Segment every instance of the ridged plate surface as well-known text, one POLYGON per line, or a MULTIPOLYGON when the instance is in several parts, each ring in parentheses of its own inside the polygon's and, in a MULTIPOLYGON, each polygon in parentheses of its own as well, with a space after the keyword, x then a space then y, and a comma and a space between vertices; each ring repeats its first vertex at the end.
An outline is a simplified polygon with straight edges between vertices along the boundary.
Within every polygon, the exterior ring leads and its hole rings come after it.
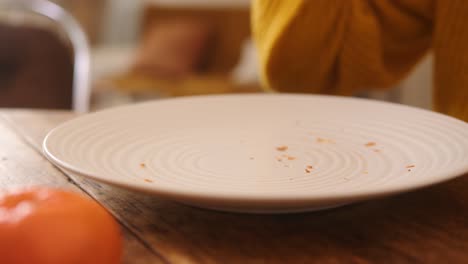
POLYGON ((83 116, 63 124, 49 133, 44 142, 44 151, 50 160, 69 171, 100 181, 148 193, 192 205, 223 210, 247 212, 290 212, 322 209, 422 187, 453 178, 468 171, 468 124, 440 114, 399 105, 352 98, 304 95, 233 95, 194 97, 157 101, 112 109, 83 116))

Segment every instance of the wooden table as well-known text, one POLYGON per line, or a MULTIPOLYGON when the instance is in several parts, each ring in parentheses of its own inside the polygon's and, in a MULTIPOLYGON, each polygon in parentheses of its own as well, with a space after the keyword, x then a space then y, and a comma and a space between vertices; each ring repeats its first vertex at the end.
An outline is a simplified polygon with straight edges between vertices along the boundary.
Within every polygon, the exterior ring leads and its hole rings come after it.
POLYGON ((433 187, 397 196, 320 212, 288 215, 248 215, 225 213, 193 208, 152 197, 126 191, 64 173, 45 159, 41 153, 41 143, 47 132, 61 122, 75 117, 69 112, 0 111, 0 188, 34 185, 48 185, 69 189, 89 195, 105 206, 120 221, 126 240, 124 263, 416 263, 468 263, 468 176, 433 187))

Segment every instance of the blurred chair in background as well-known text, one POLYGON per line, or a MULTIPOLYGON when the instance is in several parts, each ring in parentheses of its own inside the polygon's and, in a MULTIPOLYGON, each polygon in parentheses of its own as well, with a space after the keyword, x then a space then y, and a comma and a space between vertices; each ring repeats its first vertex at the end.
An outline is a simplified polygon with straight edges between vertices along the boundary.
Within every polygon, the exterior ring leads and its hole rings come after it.
MULTIPOLYGON (((209 1, 203 0, 185 1, 181 0, 179 1, 146 1, 153 4, 147 4, 144 10, 142 25, 142 36, 141 40, 142 48, 140 51, 144 54, 153 55, 150 51, 152 46, 155 50, 164 44, 157 45, 157 38, 159 34, 159 42, 163 42, 165 38, 169 38, 162 34, 164 29, 168 30, 172 29, 186 35, 185 41, 190 41, 200 46, 201 41, 205 49, 200 49, 203 67, 193 69, 199 74, 218 74, 222 75, 229 74, 240 60, 240 53, 244 41, 250 37, 250 12, 248 4, 235 4, 239 1, 209 1), (229 2, 225 5, 219 5, 219 2, 229 2), (175 28, 174 23, 179 27, 175 28), (176 4, 179 2, 184 4, 176 4)), ((147 60, 159 60, 160 56, 150 56, 147 60)), ((166 52, 170 52, 173 50, 165 48, 166 52)), ((136 63, 142 63, 141 60, 136 63)), ((246 1, 240 1, 242 3, 246 1)))
POLYGON ((156 23, 150 28, 137 52, 136 60, 132 71, 137 73, 160 78, 174 79, 186 77, 188 75, 202 72, 206 66, 206 59, 211 47, 211 42, 213 35, 210 25, 196 19, 184 18, 180 18, 156 23))
POLYGON ((89 49, 85 34, 76 21, 70 15, 57 5, 48 1, 40 0, 0 0, 0 107, 56 108, 63 109, 72 109, 79 112, 88 112, 90 91, 89 76, 89 49))
POLYGON ((95 84, 93 98, 93 106, 100 108, 118 104, 161 98, 196 95, 263 92, 257 82, 247 82, 245 78, 240 81, 234 78, 239 76, 238 65, 246 42, 250 37, 250 13, 248 0, 235 1, 223 0, 173 0, 169 1, 147 0, 143 6, 142 11, 139 43, 130 66, 128 70, 102 80, 95 84))

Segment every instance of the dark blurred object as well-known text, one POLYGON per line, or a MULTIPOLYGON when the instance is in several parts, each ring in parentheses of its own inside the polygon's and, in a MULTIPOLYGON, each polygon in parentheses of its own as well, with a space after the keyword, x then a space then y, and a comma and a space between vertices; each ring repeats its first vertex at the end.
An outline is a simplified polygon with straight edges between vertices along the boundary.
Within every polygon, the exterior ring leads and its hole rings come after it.
POLYGON ((89 98, 90 94, 89 75, 90 62, 89 53, 89 48, 86 36, 76 20, 61 7, 49 1, 43 0, 5 0, 0 2, 0 107, 56 108, 72 109, 79 112, 86 112, 89 108, 89 98))
POLYGON ((73 58, 71 48, 58 35, 41 28, 30 26, 18 26, 14 25, 0 24, 0 107, 57 108, 68 109, 72 108, 73 67, 73 58))
POLYGON ((150 28, 140 46, 135 63, 133 67, 133 71, 146 75, 167 78, 179 78, 201 71, 206 65, 205 60, 210 44, 211 31, 209 26, 196 20, 184 19, 174 19, 157 24, 150 28))
POLYGON ((192 21, 194 28, 190 29, 195 33, 209 33, 209 39, 204 39, 210 43, 205 43, 208 47, 208 51, 203 54, 204 58, 201 59, 203 66, 203 73, 210 74, 226 74, 232 71, 233 67, 238 63, 240 56, 240 51, 244 42, 250 35, 250 12, 248 7, 220 8, 207 6, 189 7, 191 6, 166 5, 148 4, 144 10, 142 40, 143 42, 149 40, 149 36, 154 35, 154 28, 169 22, 178 20, 184 23, 192 21))

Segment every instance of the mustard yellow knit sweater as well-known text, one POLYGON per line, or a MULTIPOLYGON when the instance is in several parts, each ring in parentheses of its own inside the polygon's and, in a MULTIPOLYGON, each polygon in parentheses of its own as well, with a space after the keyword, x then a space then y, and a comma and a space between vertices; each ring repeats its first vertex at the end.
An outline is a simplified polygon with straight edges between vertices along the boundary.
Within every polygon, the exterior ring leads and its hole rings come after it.
POLYGON ((468 0, 254 0, 252 18, 254 37, 258 45, 262 69, 262 77, 267 87, 284 92, 330 93, 348 95, 361 89, 390 87, 403 78, 429 49, 434 51, 434 81, 435 85, 434 104, 436 110, 468 121, 468 0))

